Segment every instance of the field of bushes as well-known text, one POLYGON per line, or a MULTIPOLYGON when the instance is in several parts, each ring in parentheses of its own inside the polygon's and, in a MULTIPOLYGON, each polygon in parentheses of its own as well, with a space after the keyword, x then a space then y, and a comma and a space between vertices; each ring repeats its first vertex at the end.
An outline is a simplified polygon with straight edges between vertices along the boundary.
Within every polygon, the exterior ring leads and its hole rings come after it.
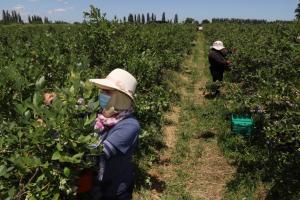
POLYGON ((155 149, 161 146, 161 136, 162 113, 168 109, 170 98, 176 98, 176 91, 164 84, 168 70, 180 71, 180 64, 184 57, 191 49, 191 43, 196 36, 195 27, 191 25, 159 24, 142 24, 109 22, 103 16, 98 9, 92 7, 90 12, 86 13, 86 23, 77 25, 2 25, 0 31, 0 155, 0 199, 70 199, 75 198, 76 182, 79 173, 82 169, 93 166, 93 156, 98 155, 102 150, 89 149, 90 144, 94 142, 92 123, 95 118, 95 112, 99 109, 97 99, 98 89, 91 86, 86 80, 90 78, 103 78, 114 68, 122 68, 127 70, 137 78, 138 82, 136 97, 135 113, 141 124, 140 143, 137 159, 148 157, 155 154, 155 149), (44 92, 55 92, 57 96, 51 105, 45 105, 43 101, 44 92))
MULTIPOLYGON (((163 113, 168 110, 171 102, 178 97, 178 91, 166 83, 170 71, 180 71, 183 59, 190 53, 196 37, 196 27, 192 24, 151 23, 145 24, 112 21, 108 21, 97 8, 91 7, 90 12, 85 13, 85 23, 73 25, 63 24, 25 25, 0 25, 0 32, 0 199, 75 199, 78 176, 83 169, 95 166, 95 157, 101 153, 102 149, 91 149, 89 145, 95 142, 92 124, 100 107, 97 98, 99 90, 87 82, 88 78, 102 78, 115 68, 124 68, 138 79, 137 91, 135 95, 135 114, 141 123, 140 144, 135 160, 148 160, 150 164, 157 155, 157 149, 164 146, 162 133, 163 113), (56 92, 57 96, 51 105, 44 104, 44 93, 56 92)), ((214 40, 222 40, 231 53, 227 57, 232 63, 231 71, 227 73, 222 89, 224 101, 224 120, 229 120, 232 113, 252 116, 255 122, 254 130, 250 138, 225 132, 219 136, 219 145, 228 159, 238 169, 235 177, 227 186, 225 198, 234 199, 235 193, 243 192, 244 188, 252 188, 254 192, 262 182, 267 199, 300 199, 300 193, 300 71, 300 21, 268 23, 264 21, 232 22, 219 20, 203 26, 207 50, 214 40)))
POLYGON ((300 163, 300 69, 300 36, 299 21, 294 22, 258 23, 237 23, 227 22, 210 24, 204 27, 208 47, 214 40, 222 40, 229 51, 233 49, 235 53, 230 54, 227 58, 233 62, 232 70, 228 74, 224 87, 226 91, 226 106, 228 113, 251 114, 255 121, 255 128, 251 138, 246 138, 224 133, 220 138, 219 143, 226 155, 233 160, 237 167, 236 182, 231 185, 233 190, 237 190, 241 185, 245 184, 249 187, 256 188, 259 182, 267 183, 267 199, 299 199, 300 177, 299 169, 300 163))

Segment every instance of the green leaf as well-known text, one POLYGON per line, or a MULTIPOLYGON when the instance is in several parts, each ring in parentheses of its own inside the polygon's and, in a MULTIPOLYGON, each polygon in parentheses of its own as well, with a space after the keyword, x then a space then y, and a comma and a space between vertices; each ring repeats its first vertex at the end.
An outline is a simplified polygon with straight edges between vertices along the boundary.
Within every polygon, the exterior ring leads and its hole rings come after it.
POLYGON ((15 104, 15 111, 19 113, 21 115, 23 115, 24 111, 25 113, 26 108, 27 107, 25 107, 21 104, 15 104))
POLYGON ((93 114, 93 115, 89 117, 87 116, 84 123, 84 126, 90 125, 96 118, 96 114, 93 114))
POLYGON ((43 180, 44 180, 45 176, 45 174, 43 174, 39 176, 36 181, 37 183, 43 180))
POLYGON ((63 151, 62 145, 59 143, 57 143, 56 147, 58 151, 63 151))
POLYGON ((18 133, 18 137, 21 138, 24 134, 24 132, 20 131, 18 133))
POLYGON ((10 122, 8 126, 9 126, 9 130, 14 130, 17 125, 16 122, 12 121, 14 122, 10 122))
POLYGON ((0 177, 8 178, 9 176, 8 170, 5 165, 1 165, 0 168, 0 177))
POLYGON ((15 187, 11 187, 13 188, 10 188, 9 192, 8 190, 9 199, 13 199, 14 195, 15 197, 16 191, 15 187))
POLYGON ((81 162, 81 159, 84 153, 80 153, 76 154, 73 156, 68 158, 70 158, 69 161, 69 162, 73 163, 77 163, 77 164, 81 162))
POLYGON ((91 135, 85 136, 84 135, 80 135, 77 140, 79 143, 89 143, 89 142, 91 139, 92 138, 91 135))
POLYGON ((59 151, 55 151, 53 155, 52 156, 52 160, 59 160, 61 162, 75 163, 77 164, 81 162, 81 159, 84 153, 79 153, 72 156, 62 155, 59 151))
POLYGON ((39 93, 35 92, 33 98, 33 105, 37 107, 37 105, 38 107, 41 101, 42 101, 42 97, 39 93))
POLYGON ((29 158, 31 157, 26 157, 26 163, 28 167, 32 167, 33 168, 38 167, 42 165, 40 158, 37 157, 35 156, 33 157, 29 158))
POLYGON ((72 95, 76 94, 75 93, 75 89, 74 86, 71 86, 69 90, 69 91, 71 94, 72 95))
POLYGON ((31 116, 31 114, 29 110, 27 110, 24 114, 26 120, 29 120, 31 116))
POLYGON ((61 157, 61 155, 59 151, 55 151, 53 154, 51 159, 54 160, 59 160, 61 157))
POLYGON ((60 194, 58 193, 57 193, 53 196, 53 200, 59 200, 59 198, 60 194))
POLYGON ((45 77, 44 76, 40 77, 36 82, 35 85, 37 90, 43 89, 41 88, 44 86, 45 82, 45 77))
POLYGON ((64 175, 67 177, 71 176, 70 175, 70 169, 67 167, 65 167, 64 170, 64 175))
POLYGON ((98 109, 99 105, 99 102, 97 101, 93 102, 95 101, 90 101, 88 104, 88 108, 90 111, 94 111, 98 109))
POLYGON ((32 194, 29 198, 29 200, 37 200, 32 194))

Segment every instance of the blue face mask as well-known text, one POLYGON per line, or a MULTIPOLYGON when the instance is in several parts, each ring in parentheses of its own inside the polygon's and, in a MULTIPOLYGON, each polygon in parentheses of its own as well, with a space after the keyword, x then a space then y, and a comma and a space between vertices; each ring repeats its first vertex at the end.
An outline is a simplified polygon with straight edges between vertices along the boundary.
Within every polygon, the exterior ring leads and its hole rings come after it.
POLYGON ((98 98, 99 99, 99 103, 101 107, 101 108, 105 108, 108 104, 111 98, 111 96, 104 94, 100 94, 98 98))

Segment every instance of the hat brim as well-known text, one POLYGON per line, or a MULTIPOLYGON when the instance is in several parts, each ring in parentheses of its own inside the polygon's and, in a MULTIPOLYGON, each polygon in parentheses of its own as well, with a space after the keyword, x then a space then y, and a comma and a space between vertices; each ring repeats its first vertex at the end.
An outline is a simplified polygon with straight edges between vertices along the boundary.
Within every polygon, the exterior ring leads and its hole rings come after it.
POLYGON ((129 97, 134 101, 134 100, 133 96, 118 88, 113 81, 106 79, 89 79, 89 83, 90 82, 101 89, 112 90, 116 90, 121 92, 125 94, 129 97))
POLYGON ((211 46, 210 49, 221 50, 226 48, 223 46, 211 46))

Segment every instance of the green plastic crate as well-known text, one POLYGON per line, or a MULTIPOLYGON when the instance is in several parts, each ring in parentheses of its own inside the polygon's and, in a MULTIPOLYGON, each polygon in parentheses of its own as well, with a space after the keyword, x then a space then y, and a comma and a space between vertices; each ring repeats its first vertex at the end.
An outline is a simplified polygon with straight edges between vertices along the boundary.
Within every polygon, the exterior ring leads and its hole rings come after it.
POLYGON ((251 135, 253 129, 254 123, 252 117, 244 116, 233 114, 232 113, 231 122, 231 129, 232 133, 236 134, 247 135, 251 135))

